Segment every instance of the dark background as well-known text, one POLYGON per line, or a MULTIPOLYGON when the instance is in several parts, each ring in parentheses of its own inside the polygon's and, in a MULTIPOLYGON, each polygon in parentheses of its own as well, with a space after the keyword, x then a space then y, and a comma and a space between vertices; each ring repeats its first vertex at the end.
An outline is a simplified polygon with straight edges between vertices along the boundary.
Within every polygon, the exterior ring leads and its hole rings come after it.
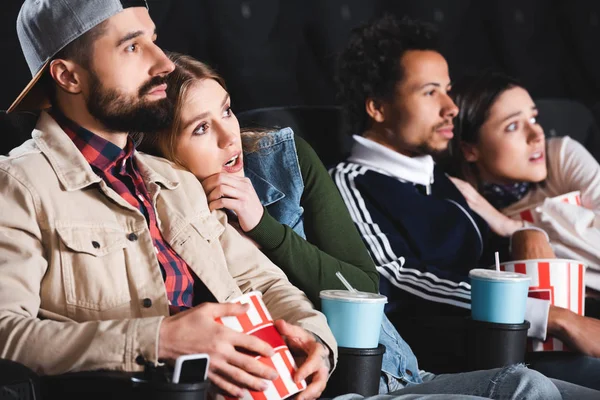
MULTIPOLYGON (((225 79, 232 95, 234 111, 239 111, 268 106, 307 105, 335 105, 335 95, 332 80, 335 56, 353 27, 384 12, 415 17, 437 24, 442 33, 444 53, 449 62, 453 80, 470 71, 486 67, 499 68, 521 80, 535 98, 559 97, 578 100, 592 108, 600 102, 600 1, 596 0, 149 0, 151 14, 158 27, 160 45, 166 49, 187 53, 212 65, 225 79)), ((30 74, 20 50, 14 25, 22 0, 2 0, 0 27, 1 72, 0 109, 6 109, 30 79, 30 74)))

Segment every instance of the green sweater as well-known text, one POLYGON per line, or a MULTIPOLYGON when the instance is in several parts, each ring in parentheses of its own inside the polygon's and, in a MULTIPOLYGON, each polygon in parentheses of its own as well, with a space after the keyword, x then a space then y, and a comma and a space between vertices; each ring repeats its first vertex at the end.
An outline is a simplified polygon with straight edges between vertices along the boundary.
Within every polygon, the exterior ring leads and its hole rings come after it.
POLYGON ((301 200, 301 205, 304 209, 304 228, 307 239, 305 240, 289 227, 280 223, 265 210, 262 218, 257 226, 245 234, 260 245, 263 252, 277 265, 283 270, 294 285, 303 290, 316 307, 320 309, 319 291, 327 289, 345 289, 335 274, 338 270, 358 290, 370 292, 378 292, 379 275, 337 189, 316 153, 304 139, 295 136, 297 154, 305 188, 301 200))

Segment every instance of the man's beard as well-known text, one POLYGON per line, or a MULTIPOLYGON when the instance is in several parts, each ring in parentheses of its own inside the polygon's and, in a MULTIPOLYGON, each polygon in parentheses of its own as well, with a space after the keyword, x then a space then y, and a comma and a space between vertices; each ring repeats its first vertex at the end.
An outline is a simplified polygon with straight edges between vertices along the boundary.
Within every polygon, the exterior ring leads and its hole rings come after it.
POLYGON ((448 150, 450 141, 448 141, 446 146, 442 148, 436 148, 430 145, 430 141, 436 134, 436 130, 450 124, 451 122, 445 121, 437 125, 432 129, 431 134, 424 142, 416 146, 414 150, 415 153, 421 155, 429 155, 435 158, 439 157, 445 154, 448 150))
POLYGON ((441 149, 435 148, 431 146, 427 142, 419 145, 415 148, 414 153, 418 154, 419 155, 429 155, 435 158, 438 157, 443 154, 447 151, 448 147, 445 147, 441 149))
POLYGON ((157 86, 166 82, 166 77, 156 76, 141 86, 136 96, 122 94, 118 90, 105 88, 100 81, 94 71, 90 71, 90 94, 86 102, 88 110, 93 117, 103 124, 106 129, 115 132, 133 132, 154 133, 166 130, 171 124, 173 120, 173 104, 168 98, 152 101, 145 100, 144 96, 157 86))

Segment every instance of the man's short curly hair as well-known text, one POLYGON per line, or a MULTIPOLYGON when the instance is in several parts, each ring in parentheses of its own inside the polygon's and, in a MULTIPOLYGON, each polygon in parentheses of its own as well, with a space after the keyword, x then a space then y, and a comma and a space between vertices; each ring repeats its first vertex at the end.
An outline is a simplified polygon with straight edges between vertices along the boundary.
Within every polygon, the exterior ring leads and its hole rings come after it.
POLYGON ((401 68, 400 60, 404 53, 410 50, 430 50, 439 52, 437 30, 430 24, 413 20, 406 17, 400 21, 389 14, 354 29, 346 46, 339 55, 337 67, 336 80, 338 98, 343 108, 347 128, 350 134, 362 134, 369 126, 369 116, 365 110, 365 102, 367 98, 375 98, 390 101, 393 96, 396 83, 402 79, 403 72, 401 68))

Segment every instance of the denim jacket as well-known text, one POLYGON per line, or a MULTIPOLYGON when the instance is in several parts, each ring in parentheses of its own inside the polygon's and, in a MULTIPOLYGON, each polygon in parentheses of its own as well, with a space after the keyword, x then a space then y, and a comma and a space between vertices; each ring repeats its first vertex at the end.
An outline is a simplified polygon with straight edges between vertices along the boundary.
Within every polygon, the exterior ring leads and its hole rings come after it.
POLYGON ((303 223, 303 209, 300 202, 304 189, 304 183, 301 173, 294 140, 294 134, 291 128, 285 128, 269 134, 259 139, 255 151, 244 153, 244 167, 246 176, 250 179, 262 204, 277 221, 292 228, 299 235, 305 239, 303 223))
MULTIPOLYGON (((293 131, 289 128, 284 128, 259 139, 256 151, 244 154, 245 171, 246 175, 251 181, 261 202, 272 216, 280 222, 291 227, 300 236, 306 239, 303 224, 303 215, 304 211, 300 203, 304 187, 296 150, 293 131)), ((379 342, 387 348, 383 357, 382 370, 387 376, 382 377, 382 385, 393 378, 400 380, 401 384, 417 384, 422 382, 419 372, 417 360, 410 347, 401 337, 390 321, 384 316, 379 342)), ((387 383, 387 387, 393 387, 392 383, 387 383)))

